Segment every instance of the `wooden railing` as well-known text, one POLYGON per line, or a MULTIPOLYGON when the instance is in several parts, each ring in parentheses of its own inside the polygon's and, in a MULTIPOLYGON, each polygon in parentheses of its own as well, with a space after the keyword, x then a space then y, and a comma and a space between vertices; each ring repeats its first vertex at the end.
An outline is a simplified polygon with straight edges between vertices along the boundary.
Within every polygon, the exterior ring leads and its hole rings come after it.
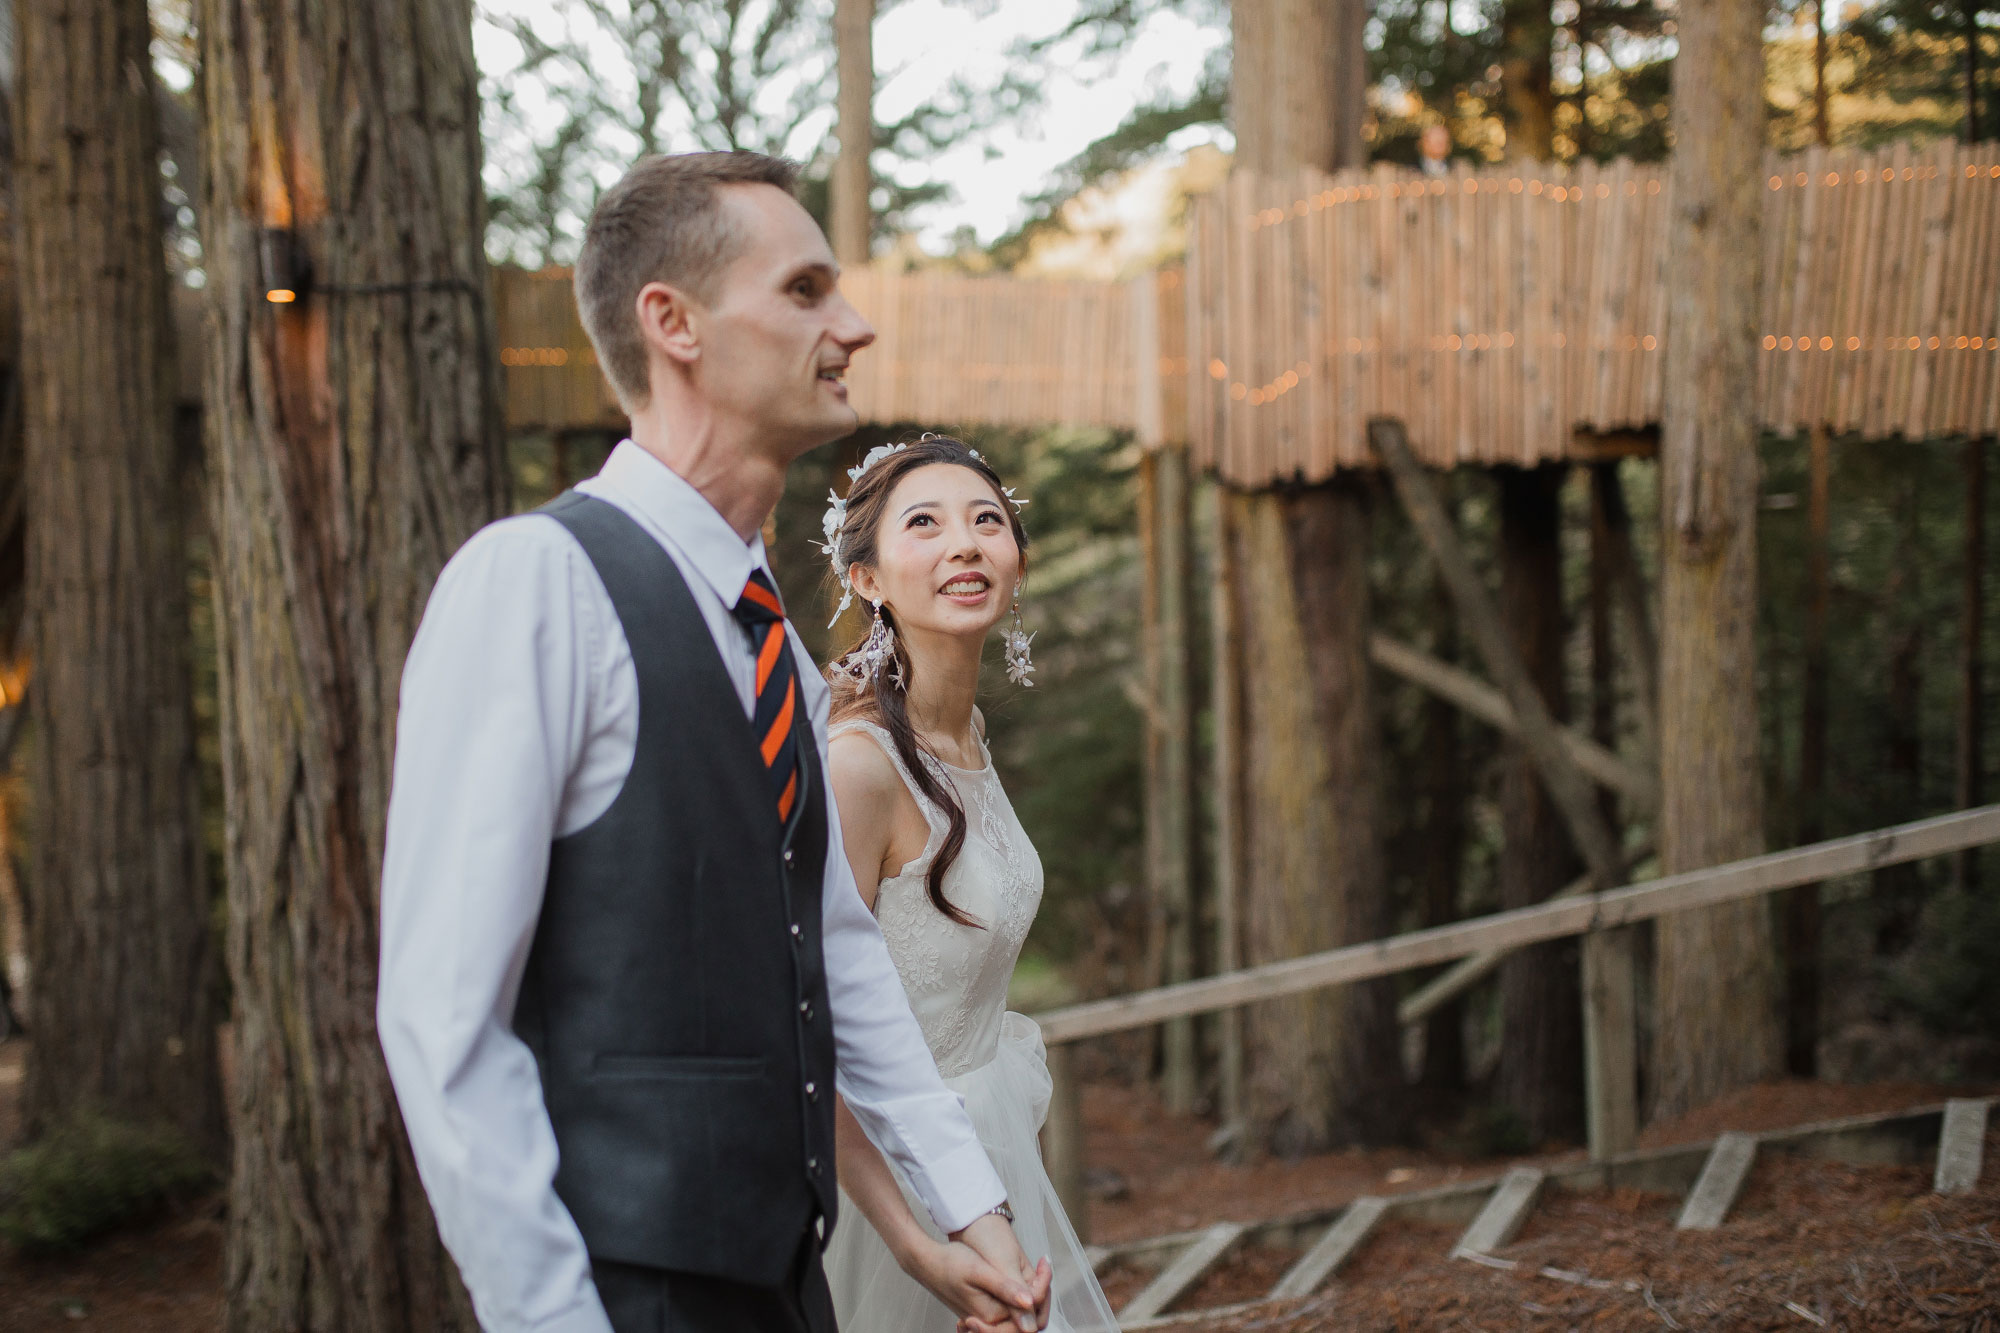
POLYGON ((1085 1225, 1083 1145, 1077 1084, 1071 1070, 1068 1044, 1189 1016, 1210 1013, 1560 938, 1582 936, 1588 1134, 1593 1158, 1631 1149, 1637 1134, 1637 1035, 1631 926, 1672 913, 1708 907, 1874 869, 2000 842, 2000 805, 1989 805, 1598 893, 1586 894, 1137 993, 1073 1005, 1037 1015, 1056 1085, 1044 1139, 1049 1171, 1078 1229, 1085 1225))

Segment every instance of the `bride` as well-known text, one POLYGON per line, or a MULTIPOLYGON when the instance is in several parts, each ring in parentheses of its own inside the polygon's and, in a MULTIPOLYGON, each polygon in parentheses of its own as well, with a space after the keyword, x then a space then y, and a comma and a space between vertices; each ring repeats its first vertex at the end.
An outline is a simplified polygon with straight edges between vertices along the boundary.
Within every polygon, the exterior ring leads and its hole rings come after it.
MULTIPOLYGON (((1032 668, 1017 605, 1027 542, 1011 493, 980 455, 955 439, 928 434, 914 444, 882 446, 870 452, 826 517, 826 549, 849 600, 858 595, 874 608, 868 637, 832 666, 831 780, 854 879, 876 916, 940 1072, 964 1102, 1002 1182, 1024 1253, 1045 1255, 1053 1273, 1048 1328, 1069 1333, 1114 1333, 1118 1326, 1040 1162, 1036 1138, 1051 1095, 1043 1045, 1033 1020, 1004 1010, 1008 983, 1043 892, 1041 864, 997 779, 975 703, 983 641, 1013 607, 1005 642, 1009 677, 1025 686, 1032 668)), ((942 1292, 967 1316, 960 1328, 1005 1329, 1006 1311, 980 1295, 977 1259, 942 1243, 905 1183, 842 1106, 837 1113, 839 1176, 851 1221, 836 1229, 824 1261, 840 1325, 857 1333, 936 1333, 954 1326, 954 1311, 931 1293, 942 1292)))

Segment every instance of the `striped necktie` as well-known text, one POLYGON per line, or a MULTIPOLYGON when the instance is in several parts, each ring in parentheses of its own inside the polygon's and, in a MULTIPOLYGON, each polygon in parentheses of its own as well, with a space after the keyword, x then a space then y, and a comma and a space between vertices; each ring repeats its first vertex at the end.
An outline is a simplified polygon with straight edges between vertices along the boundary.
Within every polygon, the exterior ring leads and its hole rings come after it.
POLYGON ((751 727, 769 774, 780 824, 788 820, 797 796, 799 766, 794 721, 798 700, 794 660, 790 651, 782 602, 769 578, 762 569, 753 569, 732 612, 749 634, 756 655, 755 698, 751 727))

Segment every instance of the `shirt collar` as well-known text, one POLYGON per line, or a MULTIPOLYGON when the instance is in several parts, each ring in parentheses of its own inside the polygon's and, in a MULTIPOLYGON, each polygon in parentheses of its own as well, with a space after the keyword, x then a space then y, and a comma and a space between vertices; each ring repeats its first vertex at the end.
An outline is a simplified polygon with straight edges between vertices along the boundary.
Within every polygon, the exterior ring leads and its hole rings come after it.
POLYGON ((735 606, 753 569, 762 569, 775 585, 761 533, 744 542, 710 502, 685 479, 628 438, 615 446, 596 480, 615 494, 640 521, 674 546, 687 563, 727 606, 735 606))

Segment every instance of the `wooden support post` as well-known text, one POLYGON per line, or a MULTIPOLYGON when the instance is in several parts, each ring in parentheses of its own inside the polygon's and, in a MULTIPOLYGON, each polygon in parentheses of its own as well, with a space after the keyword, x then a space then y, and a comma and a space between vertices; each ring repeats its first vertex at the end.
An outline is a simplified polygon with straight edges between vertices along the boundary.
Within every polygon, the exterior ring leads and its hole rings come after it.
POLYGON ((1051 1101, 1040 1136, 1045 1168, 1064 1211, 1080 1241, 1090 1240, 1089 1201, 1086 1186, 1085 1147, 1081 1108, 1081 1090, 1075 1074, 1073 1047, 1068 1044, 1049 1044, 1046 1049, 1047 1066, 1052 1080, 1051 1101))
MULTIPOLYGON (((1222 974, 1242 967, 1240 884, 1243 850, 1243 733, 1241 616, 1238 603, 1237 560, 1239 522, 1234 497, 1219 479, 1212 487, 1214 554, 1211 612, 1214 825, 1212 890, 1215 908, 1215 968, 1222 974)), ((1243 1029, 1241 1012, 1233 1008, 1218 1013, 1219 1099, 1223 1130, 1236 1145, 1242 1145, 1246 1110, 1243 1029)))
POLYGON ((1379 417, 1368 425, 1371 443, 1387 465, 1401 501, 1444 578, 1468 632, 1515 714, 1522 741, 1599 888, 1611 888, 1619 879, 1622 857, 1595 800, 1593 788, 1564 745, 1557 727, 1507 633, 1490 593, 1479 579, 1422 468, 1411 451, 1401 422, 1379 417))
MULTIPOLYGON (((1172 984, 1194 978, 1195 934, 1192 851, 1193 807, 1189 642, 1190 544, 1187 454, 1184 448, 1169 445, 1152 452, 1154 517, 1150 547, 1156 625, 1147 637, 1151 683, 1149 764, 1148 843, 1150 880, 1165 924, 1163 981, 1172 984)), ((1163 1091, 1168 1108, 1181 1113, 1193 1109, 1199 1080, 1193 1020, 1179 1019, 1165 1025, 1162 1057, 1163 1091)))
MULTIPOLYGON (((1519 725, 1504 695, 1476 677, 1379 631, 1370 638, 1369 657, 1376 665, 1422 687, 1505 734, 1514 735, 1519 725)), ((1657 805, 1657 783, 1653 776, 1589 737, 1567 727, 1557 727, 1557 735, 1577 765, 1590 779, 1634 802, 1640 809, 1650 812, 1657 805)))
POLYGON ((1637 1138, 1637 1023, 1635 941, 1632 926, 1595 930, 1584 936, 1581 959, 1584 1030, 1586 1119, 1591 1159, 1601 1160, 1634 1148, 1637 1138))

